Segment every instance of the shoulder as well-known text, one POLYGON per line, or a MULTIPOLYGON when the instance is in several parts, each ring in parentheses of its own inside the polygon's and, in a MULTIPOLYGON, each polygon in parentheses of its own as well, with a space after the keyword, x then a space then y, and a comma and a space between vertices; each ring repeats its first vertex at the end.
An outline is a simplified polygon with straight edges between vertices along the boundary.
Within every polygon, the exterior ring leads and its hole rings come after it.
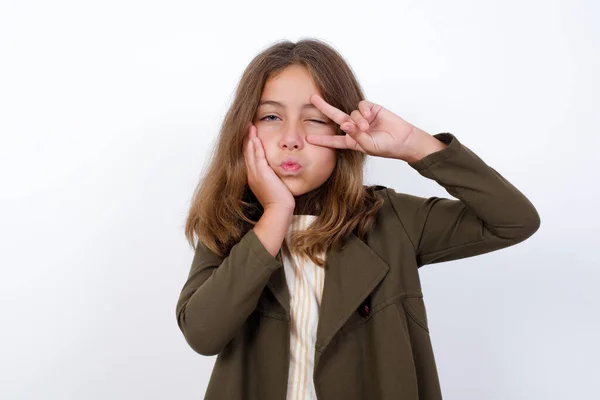
POLYGON ((373 185, 372 187, 376 196, 383 199, 384 203, 381 211, 385 213, 392 213, 404 223, 408 223, 412 220, 421 218, 423 213, 426 213, 429 208, 429 204, 436 199, 435 197, 431 198, 422 197, 398 191, 396 189, 380 185, 373 185))
POLYGON ((370 186, 363 186, 367 189, 372 189, 375 195, 380 198, 383 198, 386 203, 390 203, 392 206, 411 207, 418 206, 422 204, 428 199, 414 195, 412 195, 407 193, 399 192, 392 188, 381 185, 374 185, 370 186))

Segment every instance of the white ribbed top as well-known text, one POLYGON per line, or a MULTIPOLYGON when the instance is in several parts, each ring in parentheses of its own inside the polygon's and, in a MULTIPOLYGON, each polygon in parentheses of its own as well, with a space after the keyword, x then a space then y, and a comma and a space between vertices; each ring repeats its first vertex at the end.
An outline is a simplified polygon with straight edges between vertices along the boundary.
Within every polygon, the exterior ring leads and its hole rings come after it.
MULTIPOLYGON (((282 257, 286 279, 290 295, 290 365, 288 377, 287 400, 316 400, 316 396, 313 378, 316 334, 325 274, 324 269, 315 265, 311 260, 305 257, 301 258, 295 254, 291 260, 286 252, 282 252, 282 257)), ((310 215, 294 215, 286 236, 286 241, 292 231, 307 229, 310 224, 318 216, 310 215)))

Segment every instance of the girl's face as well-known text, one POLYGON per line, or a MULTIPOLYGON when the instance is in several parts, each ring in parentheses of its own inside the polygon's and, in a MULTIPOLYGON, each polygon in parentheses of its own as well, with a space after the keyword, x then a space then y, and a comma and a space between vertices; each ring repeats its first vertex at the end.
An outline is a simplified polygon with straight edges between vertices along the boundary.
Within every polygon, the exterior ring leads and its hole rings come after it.
POLYGON ((309 102, 311 94, 320 94, 305 67, 293 64, 266 81, 253 123, 257 128, 258 134, 263 146, 268 164, 282 180, 295 197, 320 187, 331 176, 336 164, 336 149, 310 144, 305 139, 307 134, 322 135, 335 135, 336 129, 335 123, 309 102), (286 161, 296 162, 299 166, 284 168, 286 161))

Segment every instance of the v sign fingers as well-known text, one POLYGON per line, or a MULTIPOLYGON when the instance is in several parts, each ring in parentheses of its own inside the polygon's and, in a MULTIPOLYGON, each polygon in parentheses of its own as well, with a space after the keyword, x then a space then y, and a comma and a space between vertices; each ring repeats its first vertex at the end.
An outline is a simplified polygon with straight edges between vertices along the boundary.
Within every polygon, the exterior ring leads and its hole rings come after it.
POLYGON ((360 145, 351 135, 318 135, 310 134, 306 136, 307 141, 312 144, 322 146, 339 149, 349 149, 367 153, 360 145))
MULTIPOLYGON (((340 128, 349 134, 344 136, 339 135, 331 136, 311 135, 307 135, 306 139, 309 143, 313 144, 342 149, 350 149, 360 151, 369 154, 377 154, 377 147, 369 134, 365 132, 369 127, 369 123, 361 113, 357 110, 353 111, 351 116, 326 102, 320 95, 315 94, 310 97, 310 101, 322 112, 340 126, 340 128)), ((359 106, 363 109, 374 107, 373 103, 363 100, 359 106)))
POLYGON ((362 114, 369 123, 375 118, 375 114, 381 109, 381 106, 379 106, 371 102, 366 100, 361 100, 358 104, 359 109, 362 114))
POLYGON ((347 114, 335 107, 326 102, 321 96, 317 94, 313 94, 309 100, 322 112, 328 117, 341 126, 344 122, 351 121, 351 118, 347 114))
POLYGON ((318 135, 307 135, 306 140, 312 144, 342 149, 351 149, 363 152, 370 155, 388 158, 402 158, 412 151, 408 146, 408 139, 415 130, 414 126, 382 106, 366 100, 361 100, 358 104, 358 109, 352 111, 351 116, 329 104, 318 94, 313 94, 309 99, 319 110, 338 124, 348 135, 336 135, 332 136, 318 135))

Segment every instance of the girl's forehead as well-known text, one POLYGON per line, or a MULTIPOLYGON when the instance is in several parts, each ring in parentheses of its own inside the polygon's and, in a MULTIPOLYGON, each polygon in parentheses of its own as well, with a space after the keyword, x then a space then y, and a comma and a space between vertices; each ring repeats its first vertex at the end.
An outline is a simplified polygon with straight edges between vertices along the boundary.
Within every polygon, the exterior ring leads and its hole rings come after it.
POLYGON ((312 110, 319 110, 316 106, 310 102, 302 103, 303 100, 299 98, 291 102, 283 100, 275 100, 267 97, 263 97, 259 103, 259 107, 264 106, 268 106, 272 107, 285 109, 290 108, 296 108, 312 110))
POLYGON ((309 74, 301 69, 292 69, 292 70, 282 72, 274 77, 270 78, 266 81, 262 91, 262 96, 265 97, 277 97, 306 98, 302 100, 308 100, 311 94, 318 93, 318 89, 309 74))

